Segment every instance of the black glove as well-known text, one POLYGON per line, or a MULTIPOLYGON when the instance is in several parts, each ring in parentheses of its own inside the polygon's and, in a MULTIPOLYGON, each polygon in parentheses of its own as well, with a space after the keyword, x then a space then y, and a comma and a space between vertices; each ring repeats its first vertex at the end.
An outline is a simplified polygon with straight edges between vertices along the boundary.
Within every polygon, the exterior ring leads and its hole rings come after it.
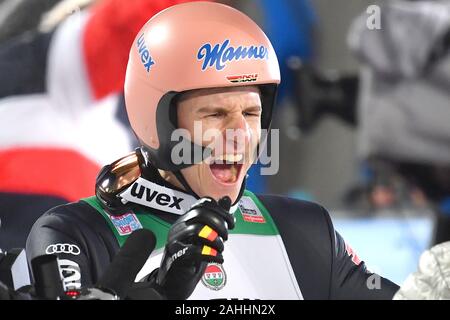
POLYGON ((208 263, 212 262, 223 263, 224 241, 228 240, 228 231, 235 227, 235 217, 228 212, 232 202, 229 197, 224 197, 217 202, 211 198, 202 198, 172 225, 168 235, 168 239, 160 267, 150 275, 149 281, 153 282, 158 291, 168 299, 187 299, 192 293, 203 275, 208 263))

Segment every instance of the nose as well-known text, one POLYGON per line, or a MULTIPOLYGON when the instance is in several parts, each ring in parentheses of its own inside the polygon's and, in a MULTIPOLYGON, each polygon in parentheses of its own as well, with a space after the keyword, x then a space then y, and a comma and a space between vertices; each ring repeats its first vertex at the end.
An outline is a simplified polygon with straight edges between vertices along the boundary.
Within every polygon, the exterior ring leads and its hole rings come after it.
POLYGON ((234 113, 230 119, 225 131, 225 138, 227 146, 233 146, 234 152, 243 152, 245 148, 249 143, 251 139, 251 128, 243 114, 239 112, 240 113, 234 113))

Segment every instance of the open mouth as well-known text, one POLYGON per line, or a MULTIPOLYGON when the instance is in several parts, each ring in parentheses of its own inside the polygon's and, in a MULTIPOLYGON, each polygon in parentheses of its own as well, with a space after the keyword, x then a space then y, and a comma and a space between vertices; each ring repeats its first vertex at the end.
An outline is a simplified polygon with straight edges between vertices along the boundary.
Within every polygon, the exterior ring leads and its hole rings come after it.
POLYGON ((216 157, 213 161, 209 166, 213 176, 216 180, 223 184, 232 184, 236 183, 239 177, 243 164, 243 154, 232 155, 234 154, 227 154, 216 157))

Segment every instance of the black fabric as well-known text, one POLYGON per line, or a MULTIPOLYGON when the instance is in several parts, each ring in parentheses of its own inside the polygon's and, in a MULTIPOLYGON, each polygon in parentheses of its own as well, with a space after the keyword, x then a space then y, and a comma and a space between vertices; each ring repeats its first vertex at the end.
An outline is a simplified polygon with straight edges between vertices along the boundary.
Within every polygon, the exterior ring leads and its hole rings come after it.
POLYGON ((44 33, 32 32, 34 33, 26 33, 16 38, 3 42, 0 46, 0 98, 15 95, 19 95, 39 93, 44 93, 46 90, 46 79, 47 59, 50 42, 54 32, 44 33))
POLYGON ((259 198, 269 211, 277 226, 284 243, 297 280, 305 299, 391 299, 398 289, 397 285, 388 280, 367 271, 364 261, 358 265, 352 261, 352 257, 347 253, 344 239, 334 229, 330 216, 324 208, 314 203, 277 196, 259 196, 259 198), (379 280, 380 288, 376 286, 379 280))
POLYGON ((0 249, 7 250, 14 248, 24 248, 25 246, 27 237, 33 225, 40 216, 49 209, 61 204, 68 203, 65 199, 47 195, 36 195, 20 194, 0 192, 0 219, 1 223, 0 230, 0 249))
MULTIPOLYGON (((89 286, 97 283, 103 272, 110 263, 120 248, 116 238, 106 221, 100 213, 84 201, 77 202, 61 205, 51 209, 41 216, 33 226, 26 242, 26 246, 27 260, 30 262, 33 258, 46 253, 46 249, 49 245, 59 243, 76 245, 80 249, 81 253, 77 255, 71 254, 58 254, 59 259, 67 259, 76 263, 81 268, 81 286, 89 286)), ((152 214, 169 223, 173 223, 180 216, 156 210, 152 210, 152 214)))
MULTIPOLYGON (((305 299, 391 299, 398 289, 396 285, 385 279, 381 278, 381 284, 379 289, 370 290, 367 285, 368 280, 373 274, 367 272, 364 263, 356 265, 346 251, 344 242, 341 236, 335 232, 328 214, 325 209, 316 204, 277 196, 259 196, 261 200, 271 214, 280 232, 301 291, 305 299)), ((68 259, 77 263, 81 271, 83 285, 90 285, 96 282, 106 266, 111 262, 119 247, 113 233, 104 218, 86 203, 80 202, 57 207, 51 210, 41 217, 33 227, 27 242, 27 255, 29 260, 36 256, 44 254, 46 249, 50 244, 61 243, 77 244, 81 251, 80 255, 66 254, 61 254, 59 258, 68 259)), ((174 215, 166 213, 156 212, 158 216, 165 217, 174 215)))
POLYGON ((224 247, 224 243, 228 238, 228 231, 234 228, 235 221, 233 216, 229 214, 231 200, 227 196, 227 200, 222 199, 217 202, 210 198, 191 207, 188 212, 180 217, 171 227, 169 231, 163 257, 157 273, 151 273, 155 276, 149 280, 156 284, 155 288, 159 288, 165 297, 172 300, 183 300, 189 298, 194 291, 198 283, 206 270, 208 263, 214 262, 220 264, 224 262, 222 254, 224 247), (199 233, 205 225, 208 226, 218 234, 214 240, 206 239, 199 237, 199 233), (202 253, 203 246, 206 245, 217 250, 217 255, 207 255, 202 253))
POLYGON ((438 211, 436 215, 437 215, 436 220, 434 227, 433 234, 433 239, 432 244, 433 246, 444 242, 450 241, 450 215, 442 213, 438 211))
POLYGON ((80 250, 80 254, 58 253, 57 255, 59 259, 67 259, 76 263, 79 267, 81 271, 81 286, 89 286, 96 283, 107 266, 108 266, 119 249, 117 241, 103 217, 93 208, 85 202, 81 201, 80 202, 63 205, 53 208, 43 215, 34 225, 27 240, 26 246, 27 258, 29 262, 35 257, 45 254, 48 246, 52 244, 67 244, 76 245, 80 250))

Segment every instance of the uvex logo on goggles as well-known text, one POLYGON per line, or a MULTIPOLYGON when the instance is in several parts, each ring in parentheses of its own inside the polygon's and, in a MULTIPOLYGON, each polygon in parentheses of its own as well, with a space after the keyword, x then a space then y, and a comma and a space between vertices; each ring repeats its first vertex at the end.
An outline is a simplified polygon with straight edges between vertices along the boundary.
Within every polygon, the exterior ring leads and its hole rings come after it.
POLYGON ((164 207, 167 206, 170 208, 175 208, 181 211, 180 203, 185 199, 174 196, 170 196, 167 194, 159 192, 156 190, 152 190, 142 185, 134 184, 131 190, 131 195, 140 199, 144 199, 148 202, 155 201, 159 205, 164 207))
POLYGON ((183 192, 171 189, 139 177, 133 184, 120 194, 122 201, 135 203, 160 210, 181 215, 185 213, 196 200, 196 198, 183 192))
POLYGON ((213 46, 209 43, 204 44, 199 50, 197 54, 197 60, 203 60, 202 71, 209 67, 215 67, 217 71, 223 70, 228 62, 241 60, 244 59, 268 59, 268 48, 262 45, 258 46, 250 45, 252 46, 240 46, 236 47, 229 45, 231 41, 227 39, 221 44, 216 44, 213 46))

